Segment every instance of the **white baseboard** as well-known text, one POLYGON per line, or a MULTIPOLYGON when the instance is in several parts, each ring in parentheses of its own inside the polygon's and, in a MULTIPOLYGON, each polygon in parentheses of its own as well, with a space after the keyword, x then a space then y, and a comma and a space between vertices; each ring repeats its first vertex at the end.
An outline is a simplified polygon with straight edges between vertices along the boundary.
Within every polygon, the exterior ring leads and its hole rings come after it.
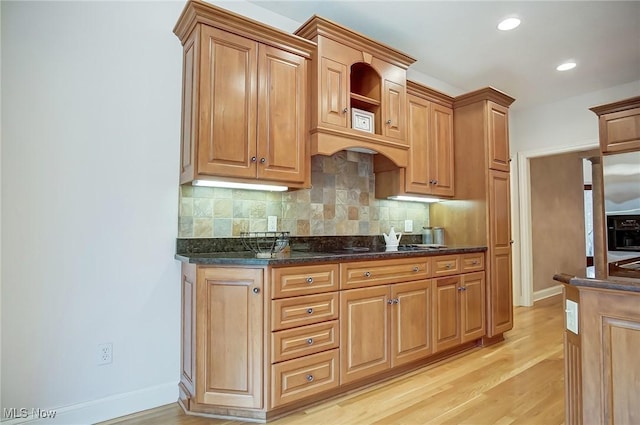
MULTIPOLYGON (((32 424, 37 425, 87 425, 109 420, 134 413, 168 404, 177 402, 179 395, 177 382, 173 382, 130 392, 118 394, 100 399, 58 408, 42 409, 40 418, 37 410, 24 409, 13 416, 26 416, 1 421, 2 425, 32 424), (43 417, 52 411, 56 413, 54 417, 43 417)), ((2 414, 3 419, 8 415, 2 414)))
POLYGON ((534 292, 533 297, 534 302, 560 294, 562 294, 563 289, 563 285, 562 284, 547 288, 537 291, 534 292))

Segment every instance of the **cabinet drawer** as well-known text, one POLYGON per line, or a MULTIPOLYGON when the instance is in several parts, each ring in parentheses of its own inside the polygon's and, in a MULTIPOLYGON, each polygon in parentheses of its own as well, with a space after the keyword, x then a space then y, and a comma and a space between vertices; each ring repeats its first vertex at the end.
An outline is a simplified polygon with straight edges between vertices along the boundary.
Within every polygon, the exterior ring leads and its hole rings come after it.
POLYGON ((461 273, 461 257, 458 255, 447 255, 445 256, 440 256, 432 257, 432 269, 433 271, 432 276, 435 277, 453 275, 461 273))
POLYGON ((485 267, 484 262, 484 257, 485 259, 484 253, 472 253, 468 254, 464 254, 461 256, 462 268, 462 272, 464 273, 484 270, 485 267))
POLYGON ((428 278, 430 265, 427 257, 412 258, 393 260, 382 260, 347 263, 340 264, 341 272, 341 289, 347 289, 378 285, 409 281, 424 279, 428 278))
POLYGON ((276 363, 339 347, 339 325, 337 320, 320 323, 276 332, 272 333, 272 362, 276 363))
POLYGON ((271 407, 277 407, 337 387, 339 382, 338 375, 338 364, 339 358, 338 349, 332 350, 272 365, 271 407))
POLYGON ((279 298, 335 291, 339 289, 338 277, 339 269, 337 264, 328 264, 324 265, 318 265, 278 268, 272 270, 272 298, 279 298))
POLYGON ((338 292, 312 295, 276 300, 272 301, 272 330, 274 331, 331 320, 337 319, 339 314, 338 303, 338 292))

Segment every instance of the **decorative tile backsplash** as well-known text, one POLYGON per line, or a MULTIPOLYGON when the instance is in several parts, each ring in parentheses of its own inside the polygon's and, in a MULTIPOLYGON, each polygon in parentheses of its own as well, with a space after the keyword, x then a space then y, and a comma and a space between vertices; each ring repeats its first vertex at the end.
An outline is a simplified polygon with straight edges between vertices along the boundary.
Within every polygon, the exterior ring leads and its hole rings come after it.
POLYGON ((394 226, 397 231, 404 231, 404 220, 413 220, 414 233, 419 233, 422 226, 429 224, 429 204, 375 199, 374 190, 373 155, 348 151, 341 151, 331 156, 312 156, 312 188, 287 192, 267 192, 201 187, 182 185, 180 191, 179 238, 211 238, 239 236, 242 231, 267 231, 267 216, 278 216, 278 231, 290 231, 292 236, 378 235, 394 226))

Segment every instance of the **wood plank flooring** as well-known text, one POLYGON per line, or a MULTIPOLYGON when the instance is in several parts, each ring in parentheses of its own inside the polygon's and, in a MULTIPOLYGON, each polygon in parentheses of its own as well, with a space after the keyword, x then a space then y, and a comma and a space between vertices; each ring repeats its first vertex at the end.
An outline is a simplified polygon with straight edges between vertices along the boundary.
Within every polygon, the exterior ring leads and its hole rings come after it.
MULTIPOLYGON (((426 367, 403 376, 323 403, 268 423, 275 425, 361 424, 369 425, 464 424, 476 425, 515 424, 554 425, 564 423, 563 334, 563 312, 561 295, 538 302, 533 308, 515 308, 515 328, 505 335, 506 341, 490 347, 475 350, 446 363, 426 367)), ((102 423, 108 425, 242 425, 250 422, 212 419, 186 415, 176 403, 102 423)))

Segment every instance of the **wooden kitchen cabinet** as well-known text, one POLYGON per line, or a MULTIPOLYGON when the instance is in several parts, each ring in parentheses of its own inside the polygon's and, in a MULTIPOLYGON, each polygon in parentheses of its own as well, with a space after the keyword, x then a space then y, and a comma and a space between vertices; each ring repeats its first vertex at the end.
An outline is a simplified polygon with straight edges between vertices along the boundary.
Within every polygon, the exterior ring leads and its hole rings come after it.
POLYGON ((486 253, 486 344, 502 340, 503 333, 513 328, 512 247, 510 214, 510 174, 508 123, 509 116, 508 107, 515 101, 512 97, 492 88, 486 88, 456 97, 454 101, 454 142, 456 198, 469 202, 432 204, 430 208, 430 225, 446 228, 447 245, 485 245, 489 248, 486 253))
POLYGON ((431 280, 419 280, 421 281, 403 283, 391 286, 392 313, 391 320, 391 366, 394 367, 424 358, 432 354, 433 348, 431 337, 432 331, 432 299, 431 280))
POLYGON ((406 70, 415 60, 405 54, 319 16, 313 16, 294 33, 317 44, 317 51, 312 60, 311 85, 311 154, 330 155, 340 150, 353 148, 368 149, 381 153, 399 166, 406 167, 408 159, 408 147, 406 139, 406 70), (371 119, 367 119, 364 131, 353 124, 352 113, 355 108, 371 115, 371 119))
POLYGON ((181 380, 181 403, 197 411, 199 406, 213 405, 253 409, 263 408, 263 334, 264 324, 263 269, 214 267, 197 267, 187 264, 183 268, 183 369, 181 380))
POLYGON ((293 187, 308 187, 310 183, 307 100, 307 63, 314 48, 313 43, 248 19, 200 1, 189 1, 174 30, 183 44, 183 93, 180 183, 211 179, 247 182, 263 181, 280 183, 293 187))
POLYGON ((600 148, 602 153, 616 153, 640 150, 640 96, 608 104, 594 107, 589 109, 599 116, 599 132, 600 148))
POLYGON ((434 341, 434 352, 440 352, 467 342, 479 339, 485 335, 485 272, 475 272, 466 274, 434 279, 433 283, 434 341))
POLYGON ((407 105, 408 141, 411 154, 406 168, 399 168, 384 156, 378 155, 374 156, 375 186, 375 197, 384 199, 390 196, 405 195, 426 195, 442 197, 454 197, 454 154, 453 131, 453 98, 411 81, 407 81, 407 105))

